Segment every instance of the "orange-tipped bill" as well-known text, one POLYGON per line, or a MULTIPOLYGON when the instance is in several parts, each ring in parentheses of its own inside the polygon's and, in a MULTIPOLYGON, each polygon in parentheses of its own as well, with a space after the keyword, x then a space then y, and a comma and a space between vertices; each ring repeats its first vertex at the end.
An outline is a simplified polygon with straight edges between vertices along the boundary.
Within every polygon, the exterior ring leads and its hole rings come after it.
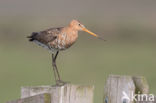
POLYGON ((96 37, 102 40, 107 41, 105 40, 96 34, 92 32, 85 28, 83 28, 83 32, 84 31, 90 34, 91 35, 96 37))

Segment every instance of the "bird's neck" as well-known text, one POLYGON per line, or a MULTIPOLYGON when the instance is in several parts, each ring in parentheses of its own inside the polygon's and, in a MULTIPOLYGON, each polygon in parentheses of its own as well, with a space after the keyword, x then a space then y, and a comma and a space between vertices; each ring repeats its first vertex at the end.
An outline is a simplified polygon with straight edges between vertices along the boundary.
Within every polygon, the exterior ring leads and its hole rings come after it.
POLYGON ((69 25, 66 29, 69 35, 77 35, 78 34, 78 30, 70 26, 69 25))
POLYGON ((68 36, 69 39, 70 37, 71 42, 73 42, 77 39, 78 35, 78 30, 75 29, 71 27, 68 27, 66 28, 67 32, 66 32, 68 36))
POLYGON ((78 33, 78 29, 76 28, 74 28, 76 27, 72 25, 68 25, 67 28, 73 31, 77 31, 78 33))

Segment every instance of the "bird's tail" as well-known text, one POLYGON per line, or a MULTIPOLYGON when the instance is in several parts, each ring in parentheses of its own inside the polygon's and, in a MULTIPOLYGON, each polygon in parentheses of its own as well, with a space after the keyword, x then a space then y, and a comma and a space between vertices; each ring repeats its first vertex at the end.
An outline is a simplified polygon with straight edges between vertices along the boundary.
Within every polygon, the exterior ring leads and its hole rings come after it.
POLYGON ((34 32, 29 36, 26 37, 30 39, 29 40, 30 42, 34 40, 35 40, 36 35, 38 35, 38 32, 34 32))

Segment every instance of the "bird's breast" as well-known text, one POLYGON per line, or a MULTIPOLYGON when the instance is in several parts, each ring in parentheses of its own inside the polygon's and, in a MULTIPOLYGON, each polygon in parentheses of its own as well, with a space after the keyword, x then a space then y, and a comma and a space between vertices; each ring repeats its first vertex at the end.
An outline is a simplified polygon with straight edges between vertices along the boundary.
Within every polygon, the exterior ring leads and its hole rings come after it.
POLYGON ((77 31, 76 33, 74 33, 76 32, 72 33, 68 35, 67 36, 65 40, 66 44, 65 43, 66 48, 68 48, 75 43, 78 37, 77 31))
POLYGON ((64 50, 68 48, 74 44, 78 37, 78 36, 77 32, 64 32, 59 35, 58 36, 56 40, 55 41, 55 48, 59 49, 60 50, 64 50))

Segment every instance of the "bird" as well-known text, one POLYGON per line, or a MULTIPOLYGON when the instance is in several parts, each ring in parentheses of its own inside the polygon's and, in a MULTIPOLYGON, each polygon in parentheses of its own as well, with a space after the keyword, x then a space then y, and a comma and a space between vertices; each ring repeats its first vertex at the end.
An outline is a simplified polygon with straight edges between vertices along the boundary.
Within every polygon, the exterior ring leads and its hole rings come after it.
POLYGON ((84 31, 97 38, 102 40, 107 41, 98 35, 90 31, 81 23, 77 20, 73 19, 68 25, 64 27, 56 27, 52 28, 37 32, 31 32, 33 33, 29 36, 28 37, 30 42, 33 42, 49 50, 51 50, 50 51, 52 55, 52 64, 56 85, 61 85, 67 83, 63 81, 62 81, 56 64, 56 60, 59 53, 59 52, 67 49, 71 47, 76 41, 78 37, 78 32, 80 31, 84 31))

